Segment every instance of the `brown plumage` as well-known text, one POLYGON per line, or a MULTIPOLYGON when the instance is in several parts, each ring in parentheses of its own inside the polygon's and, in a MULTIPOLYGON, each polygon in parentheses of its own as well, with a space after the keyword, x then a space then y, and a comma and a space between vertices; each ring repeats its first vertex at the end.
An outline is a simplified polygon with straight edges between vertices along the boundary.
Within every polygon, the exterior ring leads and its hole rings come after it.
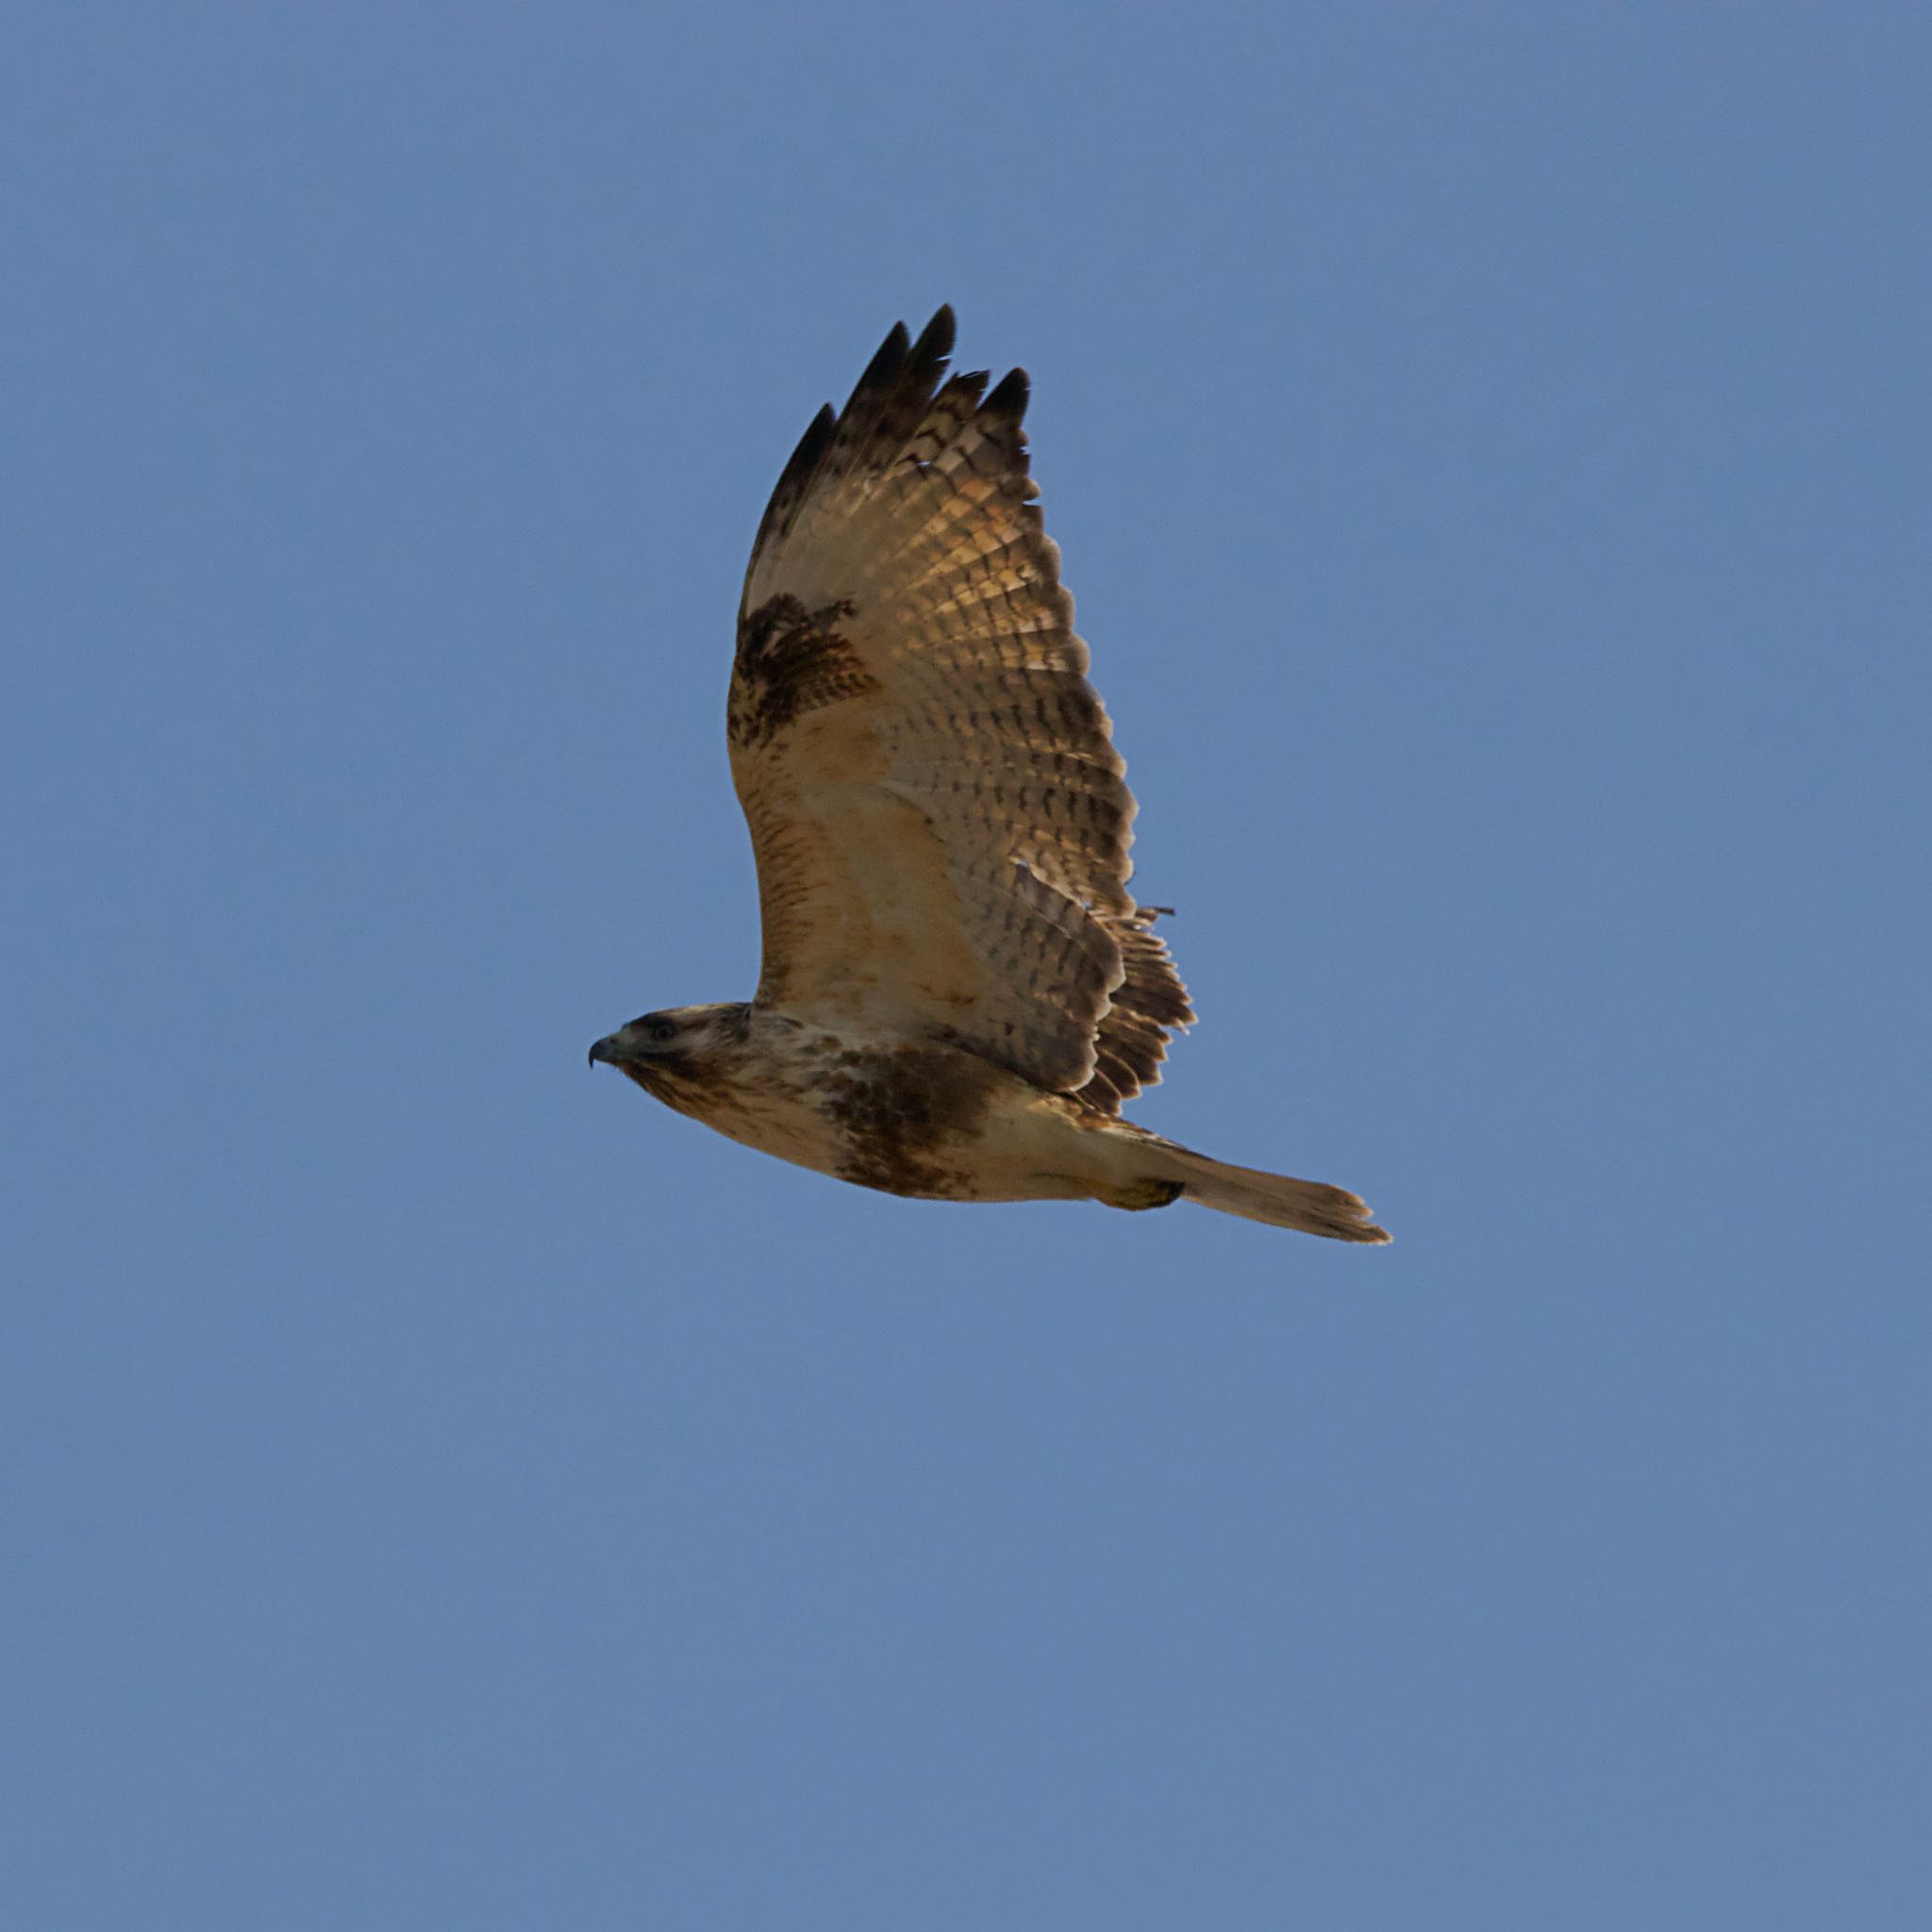
POLYGON ((753 837, 764 957, 753 1003, 649 1013, 591 1049, 675 1108, 781 1158, 891 1192, 967 1200, 1090 1197, 1134 1208, 1186 1197, 1247 1217, 1361 1242, 1388 1240, 1352 1193, 1215 1163, 1119 1119, 1120 1106, 1158 1078, 1171 1035, 1195 1017, 1154 919, 1128 892, 1133 801, 1038 508, 1022 429, 1026 375, 944 375, 955 325, 943 308, 914 342, 896 326, 838 415, 822 409, 785 467, 761 523, 744 584, 726 719, 733 779, 753 837))

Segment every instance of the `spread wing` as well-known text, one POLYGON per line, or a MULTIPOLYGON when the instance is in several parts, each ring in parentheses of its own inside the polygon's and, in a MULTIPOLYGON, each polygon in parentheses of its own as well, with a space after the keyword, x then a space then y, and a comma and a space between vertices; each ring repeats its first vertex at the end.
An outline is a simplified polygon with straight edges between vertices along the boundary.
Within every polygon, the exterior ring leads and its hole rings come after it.
POLYGON ((989 391, 984 372, 943 378, 954 317, 943 308, 914 343, 896 326, 837 417, 823 409, 788 463, 763 519, 746 577, 729 704, 730 763, 755 846, 764 936, 759 1004, 966 1046, 1036 1082, 1110 1110, 1157 1077, 1170 1029, 1193 1018, 1165 946, 1127 891, 1133 803, 1058 574, 1058 549, 1043 533, 1022 431, 1028 382, 1017 370, 989 391))

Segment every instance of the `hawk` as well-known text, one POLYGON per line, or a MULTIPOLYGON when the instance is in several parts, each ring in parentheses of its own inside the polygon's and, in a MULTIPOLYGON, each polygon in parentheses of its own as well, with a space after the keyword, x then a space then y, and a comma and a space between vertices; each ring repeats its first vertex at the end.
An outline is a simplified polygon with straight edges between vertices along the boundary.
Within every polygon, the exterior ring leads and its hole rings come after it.
POLYGON ((755 541, 741 603, 727 714, 731 772, 754 845, 762 928, 762 973, 753 1000, 646 1012, 590 1049, 660 1101, 732 1139, 824 1174, 911 1198, 982 1202, 1090 1198, 1122 1209, 1153 1209, 1181 1199, 1262 1223, 1359 1243, 1390 1239, 1351 1191, 1219 1162, 1122 1119, 1121 1106, 1158 1079, 1171 1034, 1195 1018, 1155 919, 1129 892, 1132 799, 1037 502, 1021 423, 1030 391, 1025 373, 946 375, 955 320, 943 307, 914 342, 896 325, 839 412, 822 408, 783 470, 755 541))

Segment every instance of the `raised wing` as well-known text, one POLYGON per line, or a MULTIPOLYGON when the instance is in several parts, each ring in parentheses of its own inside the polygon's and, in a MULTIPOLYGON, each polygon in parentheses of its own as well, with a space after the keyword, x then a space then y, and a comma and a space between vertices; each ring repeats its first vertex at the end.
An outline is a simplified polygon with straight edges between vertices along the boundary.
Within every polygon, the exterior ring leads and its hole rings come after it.
POLYGON ((914 344, 895 326, 837 418, 827 407, 809 427, 780 478, 757 537, 741 603, 728 719, 733 776, 753 836, 764 931, 759 1003, 915 1038, 948 1038, 1049 1088, 1109 1109, 1156 1078, 1170 1029, 1193 1018, 1165 947, 1126 890, 1134 805, 1058 571, 1058 549, 1043 533, 1021 428, 1028 383, 1016 370, 987 393, 984 372, 942 378, 955 324, 942 308, 914 344))

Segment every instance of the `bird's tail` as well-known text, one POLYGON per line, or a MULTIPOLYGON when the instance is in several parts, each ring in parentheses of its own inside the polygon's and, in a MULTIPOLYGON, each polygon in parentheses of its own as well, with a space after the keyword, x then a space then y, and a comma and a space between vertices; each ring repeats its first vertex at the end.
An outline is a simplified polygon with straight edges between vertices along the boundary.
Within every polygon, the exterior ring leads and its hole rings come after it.
POLYGON ((1255 1221, 1337 1240, 1365 1243, 1383 1243, 1392 1239, 1387 1230, 1374 1224, 1371 1211, 1357 1195, 1337 1187, 1230 1165, 1165 1141, 1158 1141, 1162 1178, 1178 1184, 1183 1197, 1213 1209, 1255 1221))

